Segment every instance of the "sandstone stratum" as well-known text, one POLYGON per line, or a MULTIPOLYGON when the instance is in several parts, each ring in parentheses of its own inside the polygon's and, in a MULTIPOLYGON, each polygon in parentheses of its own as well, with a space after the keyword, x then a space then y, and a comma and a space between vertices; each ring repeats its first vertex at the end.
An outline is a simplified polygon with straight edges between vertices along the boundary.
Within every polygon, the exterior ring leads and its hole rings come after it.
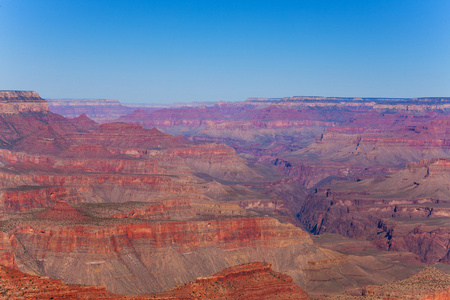
POLYGON ((177 107, 130 107, 117 101, 85 100, 51 100, 50 105, 35 92, 0 91, 0 101, 4 107, 0 115, 0 264, 8 268, 5 272, 26 272, 24 281, 11 280, 8 292, 19 298, 26 294, 12 294, 20 283, 47 280, 44 295, 87 297, 181 299, 298 299, 336 297, 340 295, 361 295, 377 286, 405 280, 432 263, 442 271, 450 271, 448 240, 450 225, 448 221, 450 197, 448 184, 450 154, 448 109, 450 98, 389 99, 297 97, 273 99, 249 99, 243 102, 177 107))

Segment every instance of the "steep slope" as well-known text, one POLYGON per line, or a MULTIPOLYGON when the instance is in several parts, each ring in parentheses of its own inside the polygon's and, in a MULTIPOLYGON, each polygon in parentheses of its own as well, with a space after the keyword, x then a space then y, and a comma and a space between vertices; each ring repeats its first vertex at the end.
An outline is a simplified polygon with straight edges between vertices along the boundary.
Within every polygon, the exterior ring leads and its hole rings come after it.
MULTIPOLYGON (((50 298, 57 299, 189 299, 309 299, 304 290, 295 285, 289 276, 273 271, 268 263, 255 262, 224 269, 213 275, 200 278, 166 292, 154 294, 126 296, 109 293, 102 287, 97 287, 74 285, 68 285, 59 280, 44 278, 26 274, 16 270, 0 266, 0 291, 5 298, 14 299, 23 297, 37 299, 50 298)), ((367 286, 363 288, 361 296, 341 295, 332 296, 327 298, 336 300, 379 299, 396 299, 437 300, 448 299, 450 286, 449 275, 437 270, 432 267, 428 267, 410 278, 381 286, 367 286)))
POLYGON ((162 148, 175 147, 188 143, 181 137, 175 137, 161 132, 154 128, 152 129, 145 129, 139 125, 123 123, 109 123, 100 125, 97 129, 91 131, 85 134, 78 135, 73 137, 75 143, 100 144, 106 147, 113 148, 134 148, 143 149, 162 148))

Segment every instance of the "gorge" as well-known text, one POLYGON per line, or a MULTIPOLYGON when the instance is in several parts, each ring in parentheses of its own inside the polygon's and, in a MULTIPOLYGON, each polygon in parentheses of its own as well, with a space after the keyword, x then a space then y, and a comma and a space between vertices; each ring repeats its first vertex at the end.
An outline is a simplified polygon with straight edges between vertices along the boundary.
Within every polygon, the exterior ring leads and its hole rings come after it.
MULTIPOLYGON (((31 286, 47 279, 65 293, 79 289, 86 293, 98 293, 107 299, 122 297, 193 299, 229 298, 248 299, 272 298, 287 299, 362 297, 381 294, 376 286, 394 284, 422 272, 450 274, 449 222, 450 206, 449 174, 450 162, 449 118, 450 98, 388 99, 356 98, 294 97, 271 99, 250 99, 240 102, 219 102, 209 106, 204 105, 167 108, 149 107, 128 107, 120 102, 96 100, 82 101, 44 100, 36 92, 0 91, 0 262, 3 272, 25 272, 31 286)), ((450 287, 444 284, 432 289, 436 300, 450 287)))

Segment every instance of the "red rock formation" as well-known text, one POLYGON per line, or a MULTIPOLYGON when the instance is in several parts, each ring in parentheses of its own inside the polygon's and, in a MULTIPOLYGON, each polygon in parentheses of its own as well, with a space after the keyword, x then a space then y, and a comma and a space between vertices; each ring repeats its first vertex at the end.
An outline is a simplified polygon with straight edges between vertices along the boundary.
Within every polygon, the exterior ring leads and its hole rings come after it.
MULTIPOLYGON (((71 227, 55 227, 55 229, 39 229, 32 226, 26 226, 14 232, 15 237, 20 235, 22 241, 27 240, 32 243, 39 243, 39 237, 45 237, 49 241, 44 244, 47 251, 54 252, 72 252, 79 247, 90 246, 88 253, 102 254, 116 251, 128 246, 130 241, 150 244, 154 247, 160 248, 172 245, 182 252, 188 252, 198 248, 219 244, 222 249, 232 249, 246 247, 277 247, 281 244, 285 246, 297 243, 296 238, 303 243, 312 244, 307 234, 293 226, 284 226, 274 219, 268 218, 231 218, 205 221, 199 221, 143 223, 116 225, 112 223, 105 228, 86 225, 71 227), (90 239, 99 239, 100 243, 84 244, 90 239)), ((58 204, 54 207, 35 216, 40 219, 72 221, 79 221, 84 218, 76 210, 65 205, 58 204), (63 211, 70 219, 58 218, 57 210, 60 215, 63 211)), ((34 245, 28 245, 33 249, 39 249, 34 245)))
POLYGON ((287 162, 290 168, 278 168, 299 183, 310 188, 332 176, 348 178, 355 180, 388 173, 395 168, 401 168, 407 163, 425 158, 450 157, 449 143, 443 138, 450 132, 446 126, 445 115, 441 113, 450 107, 449 98, 395 99, 330 98, 318 97, 290 97, 277 99, 251 99, 243 103, 223 103, 208 107, 189 107, 148 112, 141 110, 121 118, 121 121, 139 123, 148 128, 155 127, 173 134, 181 133, 195 141, 216 141, 225 143, 235 148, 237 152, 255 161, 271 164, 278 159, 287 162))
MULTIPOLYGON (((315 247, 306 233, 291 224, 284 224, 272 218, 252 216, 243 210, 238 214, 232 213, 240 208, 222 204, 205 203, 206 207, 187 199, 176 199, 166 203, 133 203, 87 204, 77 205, 74 209, 60 204, 46 210, 0 216, 9 225, 1 229, 6 232, 1 244, 2 260, 23 271, 61 279, 67 283, 106 286, 109 291, 127 294, 162 291, 234 265, 255 261, 270 261, 277 272, 286 273, 293 277, 296 283, 305 285, 316 295, 323 295, 323 280, 334 286, 333 292, 341 291, 346 287, 362 286, 368 282, 384 284, 386 275, 384 268, 400 273, 405 269, 383 261, 373 261, 344 255, 315 247), (57 208, 70 217, 58 218, 57 208), (347 275, 348 270, 359 276, 347 275), (369 275, 365 270, 374 270, 369 275)), ((278 286, 269 285, 268 290, 280 291, 278 286)), ((233 281, 232 286, 241 287, 238 282, 233 281)), ((330 292, 327 284, 326 291, 330 292)))
POLYGON ((3 212, 23 212, 38 207, 44 207, 49 206, 55 203, 60 199, 64 199, 73 203, 79 202, 80 198, 75 191, 62 187, 50 186, 52 187, 26 186, 6 189, 1 195, 1 203, 0 207, 3 212))
MULTIPOLYGON (((301 253, 312 247, 310 238, 306 233, 292 225, 281 224, 273 218, 244 217, 212 218, 205 215, 199 218, 195 209, 188 221, 154 221, 116 216, 121 218, 85 218, 76 210, 58 202, 55 207, 36 213, 34 219, 14 218, 9 221, 12 227, 1 243, 3 254, 1 260, 21 270, 61 279, 68 283, 106 286, 110 291, 124 293, 138 293, 160 291, 233 265, 259 258, 274 261, 278 266, 283 265, 274 253, 301 253), (111 276, 111 270, 115 270, 113 274, 123 274, 111 276)), ((88 214, 87 206, 80 210, 88 214)))
POLYGON ((108 299, 187 299, 295 299, 309 299, 304 290, 294 284, 292 278, 286 275, 272 271, 270 264, 266 263, 252 263, 245 265, 237 266, 222 271, 209 277, 199 278, 195 281, 170 291, 158 294, 129 296, 125 295, 116 295, 106 291, 105 287, 98 287, 75 285, 68 285, 59 280, 30 275, 0 265, 0 293, 8 299, 108 299))
POLYGON ((31 153, 50 154, 54 154, 67 147, 68 143, 64 136, 78 131, 78 128, 63 117, 52 113, 48 111, 47 103, 34 92, 22 92, 30 95, 21 96, 17 94, 15 100, 5 100, 0 90, 0 103, 3 107, 0 117, 0 147, 17 151, 25 151, 31 153))
POLYGON ((154 295, 155 299, 299 299, 309 299, 304 290, 294 284, 292 278, 286 275, 272 271, 270 264, 257 262, 229 268, 221 271, 211 276, 198 278, 194 281, 167 292, 154 295))
POLYGON ((17 266, 15 262, 15 256, 13 250, 13 245, 11 244, 11 240, 10 236, 6 233, 0 231, 0 265, 5 266, 11 268, 17 268, 17 266))
POLYGON ((60 280, 56 280, 48 278, 43 278, 26 274, 19 271, 2 266, 0 266, 0 292, 5 299, 117 299, 121 298, 106 291, 106 289, 102 287, 88 287, 77 285, 66 285, 60 280))

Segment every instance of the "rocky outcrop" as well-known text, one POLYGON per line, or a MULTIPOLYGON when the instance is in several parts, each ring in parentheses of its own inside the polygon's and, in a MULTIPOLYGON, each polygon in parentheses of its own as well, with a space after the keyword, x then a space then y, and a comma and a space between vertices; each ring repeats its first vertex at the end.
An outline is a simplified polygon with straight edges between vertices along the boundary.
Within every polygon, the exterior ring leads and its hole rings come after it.
POLYGON ((407 163, 424 159, 445 158, 450 158, 450 144, 445 138, 450 132, 450 128, 447 124, 446 117, 431 114, 423 115, 413 115, 393 114, 387 115, 370 113, 364 114, 348 121, 340 126, 327 128, 311 145, 290 155, 309 160, 315 160, 346 163, 350 168, 354 165, 361 165, 369 168, 375 166, 388 168, 398 166, 403 166, 407 163))
POLYGON ((12 105, 12 109, 6 108, 0 116, 0 148, 18 151, 26 151, 30 153, 49 154, 54 154, 69 146, 65 136, 81 130, 63 117, 49 112, 47 108, 41 106, 46 106, 46 102, 31 102, 31 104, 26 101, 24 102, 13 102, 12 104, 7 101, 5 105, 12 105))
POLYGON ((184 159, 187 165, 196 170, 214 177, 226 180, 245 182, 245 181, 260 180, 264 178, 248 166, 246 160, 237 155, 236 151, 232 148, 222 144, 215 144, 193 146, 188 148, 178 148, 173 150, 174 154, 184 159))
POLYGON ((105 288, 101 287, 88 287, 77 285, 67 285, 60 280, 51 279, 47 277, 44 278, 23 273, 19 271, 2 266, 0 266, 0 294, 2 295, 1 299, 119 299, 119 297, 107 292, 105 288))
POLYGON ((46 101, 39 96, 38 93, 31 91, 0 91, 0 110, 2 115, 14 114, 23 113, 35 113, 48 112, 49 110, 48 106, 46 101))
POLYGON ((221 271, 211 276, 198 278, 194 281, 164 293, 154 295, 156 299, 242 299, 309 299, 304 290, 294 284, 292 278, 286 275, 272 271, 270 263, 264 263, 257 262, 233 267, 221 271))

